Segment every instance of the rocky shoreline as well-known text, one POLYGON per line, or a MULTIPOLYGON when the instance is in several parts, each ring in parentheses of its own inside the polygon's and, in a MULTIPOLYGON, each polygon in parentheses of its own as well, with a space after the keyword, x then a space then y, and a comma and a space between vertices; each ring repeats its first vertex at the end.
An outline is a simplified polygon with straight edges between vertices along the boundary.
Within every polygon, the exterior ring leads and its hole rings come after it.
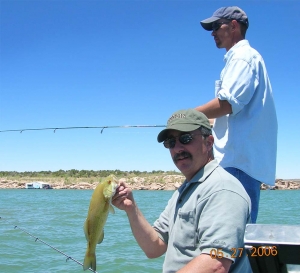
MULTIPOLYGON (((175 190, 179 188, 184 179, 183 175, 166 175, 164 176, 138 177, 126 178, 120 178, 120 180, 130 185, 133 190, 175 190)), ((83 181, 71 183, 66 183, 64 180, 60 181, 56 181, 52 180, 50 181, 42 181, 49 183, 53 189, 87 189, 93 189, 97 186, 98 182, 87 182, 83 181)), ((287 180, 283 179, 276 179, 274 187, 269 187, 268 185, 264 184, 261 185, 261 190, 265 190, 269 189, 274 190, 300 190, 300 179, 291 179, 287 180)), ((38 180, 31 179, 19 181, 17 180, 12 180, 1 178, 0 181, 0 189, 25 189, 26 183, 32 182, 38 180)))

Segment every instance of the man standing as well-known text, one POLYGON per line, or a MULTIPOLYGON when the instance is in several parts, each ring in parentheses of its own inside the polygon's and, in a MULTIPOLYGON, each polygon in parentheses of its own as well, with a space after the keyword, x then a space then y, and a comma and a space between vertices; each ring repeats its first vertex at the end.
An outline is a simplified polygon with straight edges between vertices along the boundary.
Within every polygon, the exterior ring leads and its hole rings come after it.
POLYGON ((227 52, 224 58, 226 64, 215 84, 215 99, 195 108, 202 112, 210 119, 215 119, 213 134, 215 139, 214 148, 215 157, 223 168, 240 180, 250 197, 252 204, 251 217, 254 224, 257 218, 261 183, 265 183, 271 185, 275 184, 277 140, 277 120, 271 86, 264 61, 260 54, 250 46, 245 37, 249 24, 248 18, 245 12, 238 7, 223 7, 214 12, 211 17, 200 22, 202 26, 206 31, 212 31, 212 35, 218 48, 225 48, 227 52))
POLYGON ((147 221, 135 202, 132 191, 125 183, 121 182, 112 201, 113 205, 126 212, 134 235, 138 243, 148 258, 155 258, 165 254, 163 273, 205 273, 215 272, 222 273, 230 272, 241 273, 248 273, 252 272, 247 256, 243 249, 244 245, 243 240, 246 225, 250 220, 250 199, 240 182, 221 167, 214 158, 212 150, 214 140, 209 122, 206 116, 194 109, 176 111, 168 120, 167 128, 158 133, 158 142, 162 142, 169 151, 175 165, 182 173, 186 179, 180 188, 174 192, 165 209, 152 227, 147 221))

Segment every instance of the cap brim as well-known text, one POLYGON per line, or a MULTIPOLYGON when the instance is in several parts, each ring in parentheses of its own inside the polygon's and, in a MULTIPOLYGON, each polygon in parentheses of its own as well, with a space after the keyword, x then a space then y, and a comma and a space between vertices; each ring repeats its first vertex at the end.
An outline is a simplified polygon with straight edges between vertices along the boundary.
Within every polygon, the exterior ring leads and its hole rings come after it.
POLYGON ((202 125, 196 124, 175 124, 177 125, 173 125, 173 126, 163 130, 159 133, 157 137, 157 141, 160 143, 164 141, 168 136, 168 131, 171 130, 175 130, 183 132, 188 132, 193 131, 199 128, 202 125))
POLYGON ((168 134, 169 129, 165 129, 163 130, 159 133, 157 137, 157 141, 160 143, 164 141, 167 137, 167 132, 168 134))
POLYGON ((212 31, 212 26, 213 22, 214 22, 220 19, 219 17, 211 17, 209 18, 204 20, 200 22, 201 26, 206 30, 208 31, 212 31))

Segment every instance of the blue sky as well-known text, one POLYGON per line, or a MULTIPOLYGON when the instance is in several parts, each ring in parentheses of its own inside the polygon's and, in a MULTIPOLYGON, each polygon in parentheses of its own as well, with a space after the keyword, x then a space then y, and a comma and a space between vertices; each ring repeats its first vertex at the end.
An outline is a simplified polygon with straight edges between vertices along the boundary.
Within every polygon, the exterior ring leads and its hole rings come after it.
MULTIPOLYGON (((299 89, 298 85, 300 56, 299 45, 300 22, 299 17, 300 1, 225 1, 162 1, 122 1, 30 0, 26 1, 0 0, 0 130, 51 127, 145 125, 164 125, 171 114, 180 109, 195 107, 208 101, 214 97, 214 82, 218 79, 224 64, 223 59, 226 49, 217 49, 210 33, 202 29, 199 22, 208 17, 220 6, 238 5, 247 12, 250 24, 246 37, 252 46, 259 51, 265 60, 273 89, 279 124, 277 165, 276 178, 300 178, 299 158, 300 146, 299 112, 299 89)), ((155 140, 161 128, 117 128, 104 130, 101 135, 101 129, 43 131, 8 132, 0 134, 0 171, 27 171, 83 169, 98 170, 118 169, 128 171, 176 170, 168 151, 155 140)))

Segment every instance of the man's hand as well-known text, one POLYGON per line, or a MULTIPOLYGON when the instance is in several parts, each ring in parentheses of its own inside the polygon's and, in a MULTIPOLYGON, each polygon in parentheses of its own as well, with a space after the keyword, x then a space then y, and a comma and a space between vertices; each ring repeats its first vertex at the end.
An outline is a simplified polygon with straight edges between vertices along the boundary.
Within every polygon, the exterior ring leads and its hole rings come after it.
POLYGON ((133 207, 135 204, 133 196, 132 191, 124 182, 120 182, 116 190, 116 192, 114 196, 112 198, 112 204, 119 209, 122 210, 126 211, 133 207))

